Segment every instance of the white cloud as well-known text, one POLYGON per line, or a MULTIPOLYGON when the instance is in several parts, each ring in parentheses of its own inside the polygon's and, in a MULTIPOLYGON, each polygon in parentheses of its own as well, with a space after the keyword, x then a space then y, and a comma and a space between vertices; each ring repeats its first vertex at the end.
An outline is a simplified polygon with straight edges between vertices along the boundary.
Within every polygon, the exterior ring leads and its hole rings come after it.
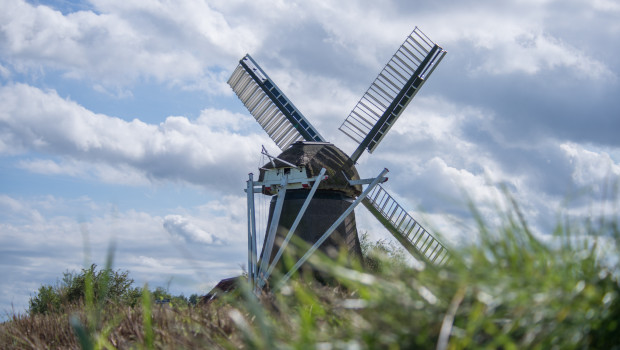
POLYGON ((188 241, 192 243, 213 244, 219 244, 221 243, 219 238, 212 234, 207 232, 184 217, 179 215, 169 215, 164 218, 163 227, 172 235, 188 241))
POLYGON ((213 82, 209 88, 213 91, 226 91, 221 81, 205 70, 216 65, 224 56, 227 60, 241 55, 257 44, 254 32, 245 28, 232 28, 220 12, 212 10, 207 3, 191 1, 137 3, 118 1, 93 1, 95 11, 79 11, 65 15, 46 6, 33 6, 24 1, 3 1, 0 23, 3 23, 3 43, 0 47, 4 56, 16 70, 23 72, 36 71, 41 67, 62 70, 67 77, 93 79, 112 86, 131 83, 137 79, 144 78, 173 83, 184 80, 197 83, 206 80, 213 82))
POLYGON ((228 212, 210 211, 210 205, 201 208, 185 216, 172 214, 163 218, 143 212, 133 210, 121 211, 105 211, 100 208, 108 205, 83 199, 76 200, 50 197, 37 200, 25 200, 0 194, 0 209, 2 213, 0 243, 3 253, 0 257, 0 267, 5 273, 0 283, 0 288, 11 292, 10 296, 0 299, 0 312, 11 310, 11 302, 15 307, 15 311, 20 312, 27 307, 28 297, 32 295, 41 284, 54 284, 64 271, 77 270, 93 262, 103 267, 110 244, 115 247, 113 267, 130 271, 130 277, 135 279, 137 286, 149 282, 150 287, 163 286, 173 280, 171 293, 205 293, 221 278, 233 276, 240 273, 240 266, 246 257, 243 231, 235 232, 246 223, 231 224, 229 229, 222 228, 218 233, 222 236, 212 238, 219 241, 219 245, 205 244, 196 245, 196 240, 208 239, 201 228, 205 222, 212 220, 221 222, 239 220, 228 212), (169 222, 193 236, 187 243, 174 240, 163 227, 169 222), (77 206, 97 206, 90 215, 77 219, 82 215, 75 211, 77 206), (199 213, 204 222, 196 221, 193 216, 199 213))
MULTIPOLYGON (((200 207, 188 208, 184 199, 149 205, 157 214, 139 207, 119 212, 87 198, 72 199, 50 198, 44 190, 30 200, 0 194, 0 246, 6 247, 3 269, 14 273, 6 282, 21 289, 2 288, 13 295, 28 295, 39 283, 52 282, 64 269, 82 267, 83 233, 88 233, 94 259, 100 262, 111 239, 117 241, 117 266, 136 272, 138 281, 164 282, 171 276, 190 279, 195 287, 239 272, 238 261, 245 261, 245 198, 241 191, 248 172, 256 170, 259 145, 274 146, 249 114, 231 112, 234 97, 225 82, 238 59, 247 51, 253 54, 282 89, 331 142, 349 151, 354 145, 336 129, 414 24, 449 51, 441 66, 375 152, 360 159, 359 171, 363 177, 376 175, 384 166, 391 170, 388 190, 418 219, 426 218, 453 243, 472 236, 470 215, 461 196, 465 190, 491 222, 499 216, 498 207, 505 200, 496 183, 505 184, 537 232, 551 232, 542 223, 549 223, 562 206, 568 188, 606 180, 606 174, 618 175, 618 140, 602 140, 616 128, 617 53, 617 6, 611 1, 558 1, 426 3, 399 1, 369 3, 281 1, 137 2, 103 0, 91 2, 90 10, 65 14, 21 1, 0 0, 0 78, 16 82, 0 86, 0 152, 7 166, 43 175, 65 175, 108 183, 157 187, 162 181, 174 188, 176 181, 200 186, 210 200, 200 207), (128 121, 82 107, 94 104, 70 89, 76 86, 115 98, 139 101, 142 96, 131 85, 153 83, 178 89, 181 104, 187 89, 205 90, 205 108, 196 119, 175 114, 158 123, 128 121), (597 147, 582 144, 583 136, 597 147)), ((362 209, 358 217, 359 228, 380 231, 380 225, 362 209)), ((568 212, 588 216, 587 204, 571 205, 568 212)), ((598 201, 590 206, 595 209, 606 204, 598 201)))
POLYGON ((30 208, 19 201, 9 196, 0 193, 0 211, 5 218, 10 217, 15 217, 17 214, 19 219, 21 221, 35 223, 44 221, 43 217, 37 209, 30 208))
POLYGON ((487 205, 496 203, 500 197, 500 193, 494 183, 490 182, 489 179, 485 179, 485 174, 476 175, 465 169, 460 169, 451 167, 438 157, 434 157, 423 166, 426 172, 425 176, 429 176, 427 183, 434 183, 436 187, 436 192, 450 194, 457 197, 464 191, 471 196, 472 201, 481 205, 487 205))
POLYGON ((579 74, 574 75, 583 79, 606 80, 617 78, 614 72, 602 62, 582 51, 563 42, 547 33, 534 33, 523 30, 507 40, 503 38, 495 43, 488 45, 489 54, 478 70, 495 74, 509 74, 517 72, 521 72, 532 75, 548 70, 559 68, 566 68, 579 74))
POLYGON ((131 98, 133 97, 133 93, 129 90, 118 87, 114 88, 110 88, 100 84, 96 84, 92 86, 93 90, 103 94, 106 95, 110 96, 117 99, 131 98))
POLYGON ((435 96, 417 96, 415 108, 405 113, 374 153, 363 158, 359 168, 361 173, 370 175, 382 167, 390 168, 388 189, 406 209, 419 209, 418 216, 432 218, 431 225, 437 227, 453 242, 471 239, 475 226, 466 202, 471 200, 480 214, 492 224, 499 224, 499 214, 511 208, 501 187, 514 197, 534 231, 542 233, 548 232, 546 224, 560 208, 563 198, 556 195, 565 195, 568 188, 563 187, 566 161, 558 141, 553 139, 529 137, 517 142, 506 137, 495 129, 499 118, 494 112, 484 108, 452 103, 435 96), (559 193, 553 193, 554 187, 560 186, 559 193))
POLYGON ((593 1, 587 1, 587 3, 592 4, 592 5, 596 10, 608 12, 608 11, 615 12, 620 12, 620 4, 617 2, 610 0, 595 0, 593 1))
POLYGON ((47 159, 33 159, 21 160, 16 163, 16 167, 26 170, 30 172, 45 175, 66 175, 79 178, 88 179, 92 179, 110 184, 138 186, 146 186, 154 181, 148 177, 145 171, 125 164, 116 164, 96 163, 72 159, 64 158, 58 161, 47 159))
MULTIPOLYGON (((402 11, 410 5, 397 1, 378 4, 333 3, 324 1, 275 3, 262 1, 254 2, 215 1, 210 4, 188 0, 172 3, 155 1, 144 3, 101 0, 93 2, 94 11, 81 11, 64 15, 45 6, 33 6, 23 1, 6 2, 0 22, 5 23, 5 55, 16 70, 34 72, 43 67, 62 70, 69 77, 95 79, 114 88, 144 78, 195 88, 202 88, 221 93, 230 93, 224 82, 227 76, 209 71, 223 62, 235 61, 246 52, 261 51, 283 62, 293 62, 304 58, 280 54, 296 47, 297 55, 310 54, 300 43, 299 35, 319 40, 319 44, 344 53, 349 60, 370 67, 380 67, 415 22, 446 46, 468 40, 482 50, 482 60, 470 68, 496 74, 519 72, 535 74, 543 70, 565 67, 594 78, 615 78, 613 70, 583 50, 554 35, 546 29, 555 8, 555 2, 502 3, 496 6, 465 3, 447 10, 436 6, 419 6, 415 14, 402 11)), ((593 3, 572 4, 584 12, 618 9, 611 1, 601 0, 593 3)), ((99 84, 95 84, 99 90, 110 91, 99 84)))
MULTIPOLYGON (((527 2, 504 2, 495 4, 469 3, 453 6, 444 12, 434 11, 435 21, 429 21, 429 30, 450 53, 460 55, 466 54, 470 57, 462 57, 465 68, 472 74, 491 74, 495 75, 516 74, 534 75, 558 69, 562 69, 574 79, 587 80, 616 81, 618 76, 613 67, 601 59, 599 54, 590 50, 572 35, 554 30, 554 26, 572 22, 580 22, 583 26, 614 26, 613 22, 598 22, 595 16, 584 17, 584 13, 601 10, 599 5, 590 2, 572 3, 572 16, 568 17, 558 11, 556 1, 529 1, 527 2), (451 47, 456 47, 467 52, 450 51, 451 47)), ((596 41, 597 37, 586 40, 596 41)))
POLYGON ((601 184, 608 180, 620 179, 620 164, 615 162, 606 152, 599 152, 591 151, 581 145, 573 143, 564 143, 559 146, 563 150, 573 166, 572 176, 576 184, 580 186, 589 186, 595 184, 601 184))
POLYGON ((0 64, 0 78, 5 79, 9 79, 9 78, 11 75, 11 73, 9 69, 4 66, 5 65, 0 64))
POLYGON ((205 109, 197 120, 171 116, 158 125, 148 124, 138 120, 128 121, 91 112, 73 101, 61 98, 55 91, 45 91, 23 84, 0 86, 0 131, 10 142, 3 143, 0 151, 6 154, 25 152, 35 152, 62 157, 61 161, 35 159, 25 160, 20 163, 21 167, 32 171, 76 176, 93 175, 106 182, 130 184, 142 184, 148 180, 178 180, 200 185, 220 188, 243 181, 248 170, 256 167, 255 158, 261 144, 271 144, 269 138, 257 128, 253 119, 247 116, 214 109, 205 109))

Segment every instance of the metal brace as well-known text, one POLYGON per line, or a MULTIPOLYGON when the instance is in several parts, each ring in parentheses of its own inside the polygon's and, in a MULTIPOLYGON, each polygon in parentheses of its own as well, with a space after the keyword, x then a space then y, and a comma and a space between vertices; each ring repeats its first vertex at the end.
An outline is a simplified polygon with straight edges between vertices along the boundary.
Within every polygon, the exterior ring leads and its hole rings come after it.
POLYGON ((280 281, 276 288, 276 290, 282 287, 295 272, 299 269, 301 265, 307 261, 310 257, 320 246, 336 229, 355 208, 371 191, 383 178, 383 176, 389 171, 386 167, 368 186, 349 207, 330 227, 302 257, 280 281))
MULTIPOLYGON (((369 184, 376 179, 372 178, 353 180, 349 179, 344 171, 342 171, 342 173, 345 178, 351 186, 369 184)), ((388 181, 388 177, 381 177, 380 183, 384 183, 388 181)))

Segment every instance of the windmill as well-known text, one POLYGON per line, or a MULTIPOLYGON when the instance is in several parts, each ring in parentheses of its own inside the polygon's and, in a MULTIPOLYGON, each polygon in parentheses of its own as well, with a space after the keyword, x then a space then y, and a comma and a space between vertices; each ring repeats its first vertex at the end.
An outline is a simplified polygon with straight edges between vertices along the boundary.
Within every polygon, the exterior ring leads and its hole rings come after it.
POLYGON ((386 181, 387 168, 382 170, 376 177, 361 179, 354 165, 365 150, 372 153, 443 58, 446 52, 416 27, 384 67, 338 129, 358 144, 357 149, 349 156, 320 134, 249 54, 242 58, 227 82, 252 115, 282 151, 278 156, 271 155, 263 148, 262 153, 270 159, 260 170, 258 181, 254 181, 253 174, 249 174, 246 191, 248 200, 248 276, 256 291, 262 288, 277 265, 291 238, 295 235, 312 245, 280 281, 285 282, 318 249, 325 251, 346 247, 352 260, 362 256, 356 227, 354 208, 361 202, 413 256, 434 264, 443 265, 450 259, 449 252, 443 244, 408 214, 380 184, 386 181), (254 193, 272 196, 266 232, 261 255, 257 255, 254 193))

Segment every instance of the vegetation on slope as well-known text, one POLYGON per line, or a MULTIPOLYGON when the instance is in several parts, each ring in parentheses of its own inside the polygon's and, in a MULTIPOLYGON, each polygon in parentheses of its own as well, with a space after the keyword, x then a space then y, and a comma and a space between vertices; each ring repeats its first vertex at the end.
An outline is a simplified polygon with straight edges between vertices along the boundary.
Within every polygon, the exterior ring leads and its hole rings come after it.
MULTIPOLYGON (((92 264, 89 268, 83 269, 79 272, 64 272, 61 282, 54 285, 42 285, 29 301, 29 315, 43 314, 64 313, 84 303, 88 291, 87 284, 92 288, 93 298, 108 304, 133 307, 138 304, 143 293, 142 288, 133 286, 134 280, 129 277, 129 271, 114 270, 107 268, 97 270, 96 264, 92 264)), ((199 296, 195 293, 188 298, 182 295, 173 296, 160 286, 150 292, 153 299, 157 301, 166 301, 175 305, 181 305, 189 303, 196 305, 199 296)))
POLYGON ((171 307, 154 304, 148 288, 143 288, 134 303, 103 297, 116 279, 106 267, 108 277, 97 281, 95 269, 85 273, 83 300, 77 303, 54 308, 63 312, 30 312, 0 326, 0 347, 5 348, 189 348, 193 349, 234 348, 317 348, 328 349, 351 348, 417 348, 450 349, 473 348, 535 349, 620 348, 620 291, 617 256, 620 246, 620 233, 617 220, 604 218, 599 221, 567 222, 558 225, 544 241, 532 235, 516 207, 504 216, 502 227, 492 229, 479 218, 476 244, 452 249, 453 258, 448 266, 436 267, 427 264, 414 267, 406 263, 384 242, 367 245, 366 254, 375 262, 372 268, 345 265, 346 253, 336 260, 317 254, 310 261, 315 268, 333 276, 337 285, 321 285, 314 282, 311 273, 302 273, 278 290, 255 297, 244 284, 234 293, 207 305, 176 305, 171 307))

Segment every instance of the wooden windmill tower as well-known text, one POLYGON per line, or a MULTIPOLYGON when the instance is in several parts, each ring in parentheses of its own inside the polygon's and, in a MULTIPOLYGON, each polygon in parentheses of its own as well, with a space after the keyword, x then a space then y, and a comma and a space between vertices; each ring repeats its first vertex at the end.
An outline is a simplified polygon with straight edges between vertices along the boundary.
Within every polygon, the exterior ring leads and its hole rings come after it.
POLYGON ((317 248, 328 252, 332 248, 346 247, 351 257, 359 257, 361 253, 353 209, 361 202, 408 251, 418 258, 437 264, 444 264, 450 259, 447 249, 404 210, 380 184, 386 181, 387 168, 374 178, 360 179, 354 165, 364 151, 372 153, 434 70, 446 53, 441 47, 435 44, 416 27, 388 62, 339 128, 359 145, 349 157, 332 143, 327 142, 268 76, 262 68, 248 55, 241 59, 228 83, 253 116, 283 152, 276 157, 265 153, 271 160, 261 168, 257 182, 250 173, 246 191, 248 196, 248 269, 250 281, 259 289, 265 284, 294 234, 309 243, 311 247, 284 277, 283 282, 301 266, 317 248), (273 196, 270 205, 269 220, 261 255, 257 255, 254 203, 254 193, 273 196))

